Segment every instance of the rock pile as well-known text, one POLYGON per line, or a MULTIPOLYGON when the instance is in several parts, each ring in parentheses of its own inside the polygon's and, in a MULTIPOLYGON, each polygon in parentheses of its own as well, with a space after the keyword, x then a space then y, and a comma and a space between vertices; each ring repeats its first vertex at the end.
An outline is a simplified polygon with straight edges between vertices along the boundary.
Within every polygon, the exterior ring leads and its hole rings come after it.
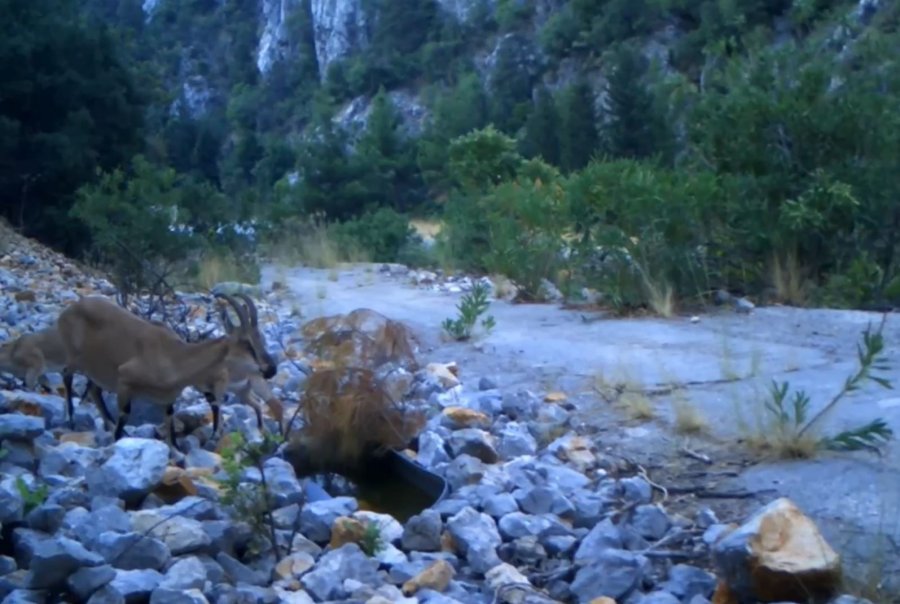
MULTIPOLYGON (((802 548, 817 539, 814 526, 788 502, 778 501, 740 528, 721 523, 709 509, 688 517, 667 513, 657 487, 569 426, 569 412, 560 397, 543 398, 525 390, 504 392, 486 375, 471 384, 455 365, 405 363, 381 350, 375 373, 392 382, 394 391, 429 418, 408 454, 450 483, 451 493, 431 507, 400 518, 371 510, 361 497, 328 495, 276 453, 239 468, 220 443, 216 450, 208 443, 209 408, 198 393, 186 390, 178 405, 175 421, 187 451, 182 468, 171 463, 168 445, 155 437, 155 426, 135 410, 128 436, 112 443, 92 405, 79 405, 77 432, 65 428, 62 397, 11 390, 0 392, 0 524, 0 598, 5 602, 293 603, 330 602, 434 604, 575 602, 580 603, 702 604, 716 596, 716 602, 784 599, 791 578, 804 580, 812 593, 833 594, 840 567, 834 552, 813 556, 802 548), (252 509, 235 501, 265 488, 273 509, 252 509), (754 571, 761 567, 771 570, 768 580, 754 571)), ((84 274, 63 259, 22 241, 11 243, 0 261, 0 306, 7 336, 49 323, 62 306, 82 293, 112 293, 108 282, 84 274)), ((274 383, 277 396, 296 402, 307 378, 301 369, 321 362, 324 333, 313 334, 273 298, 259 300, 260 322, 282 362, 274 383)), ((223 408, 225 432, 240 433, 250 444, 261 441, 252 410, 235 404, 223 408)), ((351 348, 327 360, 369 357, 353 347, 370 346, 387 323, 369 320, 370 340, 346 332, 333 343, 351 348)), ((215 326, 200 296, 186 296, 192 328, 202 333, 215 326)), ((405 355, 416 347, 395 344, 390 350, 405 355)))

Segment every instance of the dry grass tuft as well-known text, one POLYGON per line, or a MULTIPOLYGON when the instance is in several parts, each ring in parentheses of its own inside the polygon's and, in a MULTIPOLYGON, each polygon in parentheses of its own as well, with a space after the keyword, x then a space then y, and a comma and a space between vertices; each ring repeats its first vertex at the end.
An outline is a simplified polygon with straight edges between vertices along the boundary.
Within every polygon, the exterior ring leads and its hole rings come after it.
POLYGON ((320 216, 312 216, 303 221, 296 221, 294 228, 265 244, 265 255, 275 262, 291 265, 302 264, 315 268, 334 269, 344 262, 352 263, 368 261, 368 255, 358 247, 340 243, 335 239, 331 226, 320 216))
POLYGON ((676 312, 675 294, 673 289, 668 283, 652 283, 645 278, 645 284, 648 294, 648 303, 655 314, 665 318, 670 318, 674 316, 676 312))
POLYGON ((490 279, 494 286, 494 295, 497 299, 510 300, 514 298, 517 294, 517 288, 513 282, 508 278, 502 275, 496 274, 492 274, 490 279))
POLYGON ((625 391, 620 395, 617 405, 624 410, 629 417, 636 420, 649 420, 654 418, 656 414, 656 410, 651 399, 641 392, 629 391, 625 391))
POLYGON ((795 253, 789 252, 783 256, 773 255, 771 269, 771 279, 778 301, 795 306, 803 306, 809 298, 809 282, 806 276, 806 272, 799 262, 795 253))
POLYGON ((255 283, 259 280, 258 267, 250 266, 245 262, 243 262, 230 253, 212 252, 203 255, 198 263, 196 276, 192 280, 194 285, 204 290, 209 290, 216 284, 229 281, 238 282, 250 282, 255 283))
POLYGON ((675 429, 676 433, 684 435, 695 435, 705 432, 709 427, 708 423, 696 406, 684 397, 678 397, 673 402, 673 408, 675 415, 675 429))
POLYGON ((794 460, 811 459, 817 456, 821 449, 816 438, 805 436, 798 438, 787 438, 775 433, 774 426, 770 428, 746 435, 743 440, 749 449, 761 458, 794 460))

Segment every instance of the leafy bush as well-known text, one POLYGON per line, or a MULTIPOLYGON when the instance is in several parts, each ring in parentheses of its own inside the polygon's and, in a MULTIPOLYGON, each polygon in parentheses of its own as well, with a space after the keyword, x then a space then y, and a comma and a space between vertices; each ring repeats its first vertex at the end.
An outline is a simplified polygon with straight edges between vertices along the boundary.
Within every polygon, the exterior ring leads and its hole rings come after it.
POLYGON ((883 55, 884 39, 874 33, 856 44, 852 61, 837 63, 813 44, 760 50, 741 60, 719 61, 724 67, 708 72, 707 91, 697 99, 688 124, 694 165, 702 165, 741 184, 723 202, 721 210, 743 244, 737 255, 744 275, 755 275, 758 285, 763 267, 771 256, 782 259, 794 257, 816 286, 831 280, 831 276, 850 269, 862 251, 882 268, 872 292, 876 297, 897 273, 897 253, 899 248, 897 201, 900 191, 896 176, 896 150, 900 144, 900 107, 893 100, 900 92, 900 63, 883 55), (878 68, 856 69, 869 61, 878 68))
POLYGON ((351 246, 355 246, 375 262, 396 262, 402 251, 418 240, 418 236, 409 223, 408 217, 390 208, 383 207, 367 212, 358 218, 337 224, 332 228, 337 241, 351 246))
POLYGON ((719 180, 713 174, 700 172, 694 174, 662 169, 635 160, 620 160, 612 162, 594 161, 585 170, 570 177, 565 185, 567 211, 572 221, 576 238, 572 246, 572 272, 588 286, 605 293, 615 307, 626 308, 646 305, 655 289, 671 287, 678 298, 693 298, 709 291, 711 281, 720 279, 730 244, 728 227, 718 210, 725 194, 719 180))
POLYGON ((449 149, 449 160, 448 171, 455 185, 462 191, 468 193, 483 191, 491 186, 512 178, 519 168, 523 160, 517 151, 516 140, 489 126, 461 136, 451 141, 449 149))
POLYGON ((810 457, 818 450, 849 451, 869 450, 878 453, 880 448, 893 437, 893 432, 883 419, 877 418, 863 425, 831 435, 817 435, 816 424, 832 410, 847 394, 857 390, 865 381, 870 380, 887 389, 892 389, 892 383, 884 376, 873 373, 889 371, 890 367, 884 356, 883 326, 887 316, 885 314, 877 331, 873 332, 870 324, 862 334, 862 346, 858 346, 858 370, 852 375, 847 377, 842 387, 817 414, 809 418, 810 397, 804 390, 797 390, 788 400, 789 382, 772 382, 769 399, 765 403, 765 409, 772 424, 771 429, 767 427, 761 443, 766 448, 774 449, 777 454, 783 457, 810 457))
POLYGON ((475 284, 470 292, 464 295, 457 305, 458 314, 457 318, 446 318, 442 323, 442 330, 457 341, 464 341, 471 338, 480 317, 480 325, 486 331, 492 330, 495 325, 495 321, 493 315, 481 316, 488 311, 490 303, 488 299, 488 288, 479 282, 475 284))
POLYGON ((563 236, 567 225, 558 171, 538 160, 523 162, 516 156, 519 171, 514 181, 503 182, 481 194, 457 195, 448 203, 445 213, 445 226, 438 241, 463 268, 481 272, 502 274, 517 284, 520 296, 526 299, 538 299, 543 279, 555 280, 558 271, 562 268, 563 236))

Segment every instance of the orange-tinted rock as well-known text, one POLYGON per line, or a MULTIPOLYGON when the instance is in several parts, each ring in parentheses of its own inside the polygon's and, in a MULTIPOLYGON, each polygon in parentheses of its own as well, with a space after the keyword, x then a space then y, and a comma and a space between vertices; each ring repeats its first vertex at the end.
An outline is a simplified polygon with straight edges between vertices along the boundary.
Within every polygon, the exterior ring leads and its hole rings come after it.
POLYGON ((154 491, 154 493, 167 503, 174 503, 186 497, 197 495, 198 490, 193 480, 184 469, 174 466, 168 466, 165 471, 161 481, 154 491))
POLYGON ((449 420, 451 428, 456 429, 474 427, 484 427, 489 425, 490 421, 487 415, 479 411, 464 407, 452 406, 444 409, 442 413, 449 420))
POLYGON ((441 551, 453 553, 457 553, 457 547, 455 541, 448 531, 444 531, 441 535, 441 551))
POLYGON ((450 563, 444 560, 438 560, 414 577, 403 584, 402 590, 405 595, 409 596, 421 589, 430 589, 439 592, 443 592, 447 587, 455 574, 454 570, 450 563))
MULTIPOLYGON (((295 552, 280 560, 276 565, 275 570, 275 576, 284 581, 295 580, 315 565, 315 560, 313 556, 306 552, 295 552)), ((298 583, 294 590, 298 590, 300 586, 298 583)))
POLYGON ((443 388, 448 389, 452 388, 460 384, 458 376, 458 368, 454 373, 455 364, 433 363, 429 363, 426 367, 426 372, 430 374, 436 378, 443 388))
POLYGON ((331 537, 329 545, 332 549, 336 549, 348 543, 360 543, 364 537, 366 530, 366 526, 360 521, 356 519, 348 517, 339 517, 333 522, 331 530, 331 537))
POLYGON ((70 442, 85 447, 89 447, 96 448, 96 437, 94 432, 68 432, 60 435, 59 440, 62 443, 70 442))
POLYGON ((719 581, 712 597, 712 604, 739 604, 735 596, 728 587, 728 585, 723 581, 719 581))
POLYGON ((593 451, 594 447, 590 440, 582 436, 572 434, 560 439, 558 446, 554 443, 554 454, 561 460, 573 466, 581 472, 586 472, 597 465, 597 458, 593 451))
POLYGON ((813 521, 808 517, 788 498, 779 498, 758 511, 746 522, 717 541, 713 549, 713 559, 718 573, 738 601, 755 600, 765 602, 788 601, 807 601, 810 597, 827 598, 835 593, 841 583, 841 564, 839 556, 826 541, 813 521))

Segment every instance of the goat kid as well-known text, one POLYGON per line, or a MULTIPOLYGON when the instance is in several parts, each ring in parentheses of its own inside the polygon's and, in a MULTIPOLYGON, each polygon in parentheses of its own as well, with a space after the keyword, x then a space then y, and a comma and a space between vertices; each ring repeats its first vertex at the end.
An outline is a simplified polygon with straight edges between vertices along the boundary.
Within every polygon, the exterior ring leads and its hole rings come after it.
POLYGON ((173 423, 174 403, 185 387, 193 386, 205 394, 213 410, 213 435, 219 433, 220 407, 230 382, 229 367, 241 369, 249 374, 257 373, 267 378, 274 376, 277 368, 265 349, 263 338, 249 317, 251 306, 255 317, 255 307, 248 298, 248 307, 242 307, 230 295, 216 294, 234 308, 239 320, 238 326, 226 326, 226 336, 193 343, 185 342, 167 327, 138 317, 106 298, 94 296, 82 298, 65 309, 57 318, 57 327, 65 349, 66 360, 63 373, 69 422, 73 423, 72 383, 75 371, 88 377, 88 393, 104 412, 104 420, 112 422, 100 395, 101 389, 116 393, 119 411, 113 438, 121 438, 130 413, 132 398, 144 397, 166 408, 165 422, 168 442, 175 450, 173 423))

